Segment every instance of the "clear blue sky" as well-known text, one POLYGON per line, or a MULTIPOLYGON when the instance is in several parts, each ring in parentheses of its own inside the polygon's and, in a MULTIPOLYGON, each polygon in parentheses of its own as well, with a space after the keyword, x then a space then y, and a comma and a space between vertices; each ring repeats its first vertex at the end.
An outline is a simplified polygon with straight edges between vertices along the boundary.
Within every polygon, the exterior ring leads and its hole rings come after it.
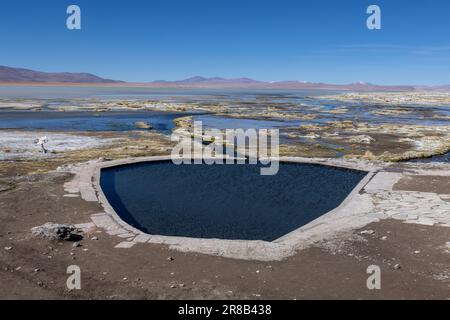
POLYGON ((248 77, 269 81, 297 79, 318 82, 345 83, 361 81, 383 84, 450 84, 450 0, 444 0, 308 0, 116 0, 112 1, 100 0, 16 0, 0 2, 0 65, 23 67, 47 71, 91 72, 105 77, 130 81, 175 80, 197 75, 231 77, 248 77), (70 31, 66 29, 66 7, 71 4, 78 4, 82 11, 82 31, 70 31), (366 9, 369 4, 378 4, 382 10, 382 31, 371 31, 366 28, 366 9))

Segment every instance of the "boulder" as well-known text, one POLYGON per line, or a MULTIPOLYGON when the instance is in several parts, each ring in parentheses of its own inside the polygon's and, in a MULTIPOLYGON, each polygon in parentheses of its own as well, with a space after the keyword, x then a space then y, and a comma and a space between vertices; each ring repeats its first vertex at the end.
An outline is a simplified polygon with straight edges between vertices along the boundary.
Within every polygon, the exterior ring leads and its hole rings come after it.
POLYGON ((144 121, 138 121, 134 123, 135 127, 139 129, 152 129, 152 126, 146 122, 144 121))

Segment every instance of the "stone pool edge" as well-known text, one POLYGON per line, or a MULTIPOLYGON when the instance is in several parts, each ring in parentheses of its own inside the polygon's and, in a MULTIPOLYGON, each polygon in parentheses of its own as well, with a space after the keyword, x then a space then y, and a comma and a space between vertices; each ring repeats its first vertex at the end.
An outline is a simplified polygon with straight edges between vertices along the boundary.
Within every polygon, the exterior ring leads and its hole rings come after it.
POLYGON ((364 171, 368 173, 338 207, 307 224, 271 242, 256 240, 240 240, 208 239, 168 236, 153 235, 147 234, 133 227, 122 220, 109 203, 100 186, 100 177, 101 169, 111 167, 149 161, 171 161, 171 156, 154 156, 123 159, 104 162, 94 162, 84 167, 79 174, 80 193, 83 199, 100 203, 104 209, 104 212, 92 215, 91 219, 96 226, 105 230, 109 234, 124 238, 115 248, 129 248, 138 243, 165 244, 173 249, 185 252, 194 252, 214 255, 237 259, 267 261, 282 260, 294 254, 300 249, 305 248, 318 241, 331 237, 336 234, 361 227, 371 222, 379 221, 376 217, 366 216, 372 208, 372 203, 369 196, 361 194, 361 190, 368 184, 377 172, 385 166, 371 162, 363 161, 352 161, 340 159, 316 159, 293 157, 280 157, 280 161, 285 162, 317 164, 364 171))

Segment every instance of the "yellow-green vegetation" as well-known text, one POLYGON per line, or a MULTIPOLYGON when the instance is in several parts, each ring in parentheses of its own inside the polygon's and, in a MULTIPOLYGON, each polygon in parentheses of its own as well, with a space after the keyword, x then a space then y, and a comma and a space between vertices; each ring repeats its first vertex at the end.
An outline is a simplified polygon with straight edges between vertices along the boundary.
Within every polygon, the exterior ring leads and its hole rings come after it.
POLYGON ((322 125, 303 125, 299 127, 298 132, 290 132, 288 137, 302 137, 314 135, 315 139, 319 137, 323 141, 342 146, 345 150, 346 157, 362 158, 367 160, 400 161, 417 158, 429 157, 433 155, 444 154, 450 150, 450 126, 431 126, 408 124, 372 124, 347 120, 342 121, 334 121, 326 123, 322 125))

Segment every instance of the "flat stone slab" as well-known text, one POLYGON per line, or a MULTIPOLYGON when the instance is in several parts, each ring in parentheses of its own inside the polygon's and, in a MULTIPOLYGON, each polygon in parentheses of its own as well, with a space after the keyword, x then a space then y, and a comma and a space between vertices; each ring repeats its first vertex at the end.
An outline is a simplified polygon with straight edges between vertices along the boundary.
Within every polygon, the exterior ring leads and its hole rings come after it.
POLYGON ((136 244, 136 242, 128 241, 125 241, 121 242, 114 247, 116 248, 120 248, 125 249, 130 248, 136 244))
POLYGON ((95 223, 83 223, 81 224, 75 224, 75 227, 84 231, 95 228, 97 227, 95 223))
POLYGON ((133 241, 140 243, 144 243, 149 241, 150 240, 152 236, 147 234, 140 234, 136 236, 133 241))

